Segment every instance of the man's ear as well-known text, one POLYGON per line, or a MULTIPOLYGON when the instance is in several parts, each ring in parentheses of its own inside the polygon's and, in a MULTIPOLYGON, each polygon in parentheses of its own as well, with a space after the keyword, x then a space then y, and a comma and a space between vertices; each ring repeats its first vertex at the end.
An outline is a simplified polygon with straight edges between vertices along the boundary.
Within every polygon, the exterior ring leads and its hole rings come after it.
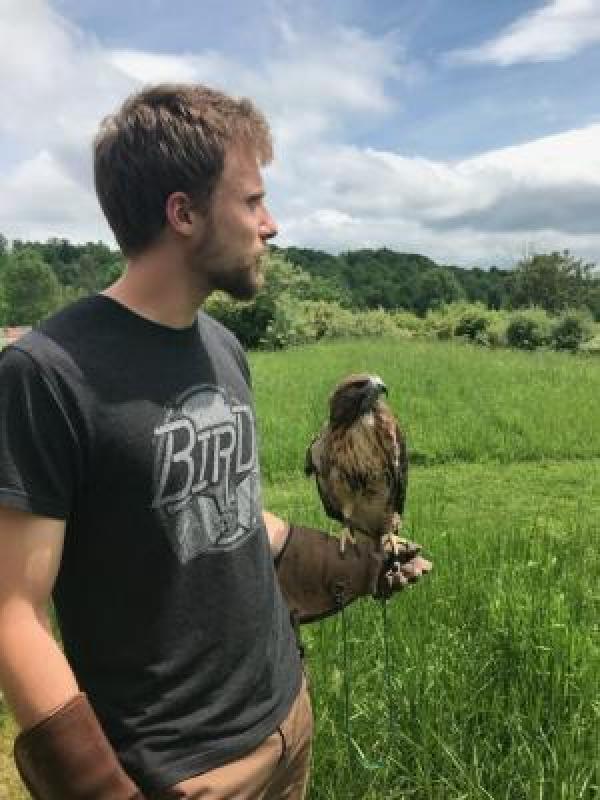
POLYGON ((173 192, 167 198, 165 207, 165 211, 168 225, 177 233, 184 236, 190 236, 197 233, 199 221, 205 217, 198 208, 194 206, 189 196, 183 192, 173 192))

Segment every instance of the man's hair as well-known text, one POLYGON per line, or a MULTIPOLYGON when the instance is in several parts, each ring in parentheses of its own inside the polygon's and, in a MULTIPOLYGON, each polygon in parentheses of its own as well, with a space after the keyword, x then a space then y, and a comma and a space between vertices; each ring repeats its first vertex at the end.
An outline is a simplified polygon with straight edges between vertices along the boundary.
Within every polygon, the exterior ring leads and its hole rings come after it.
POLYGON ((214 189, 223 170, 227 146, 239 144, 252 148, 262 166, 272 160, 272 140, 268 124, 262 113, 246 98, 236 99, 202 85, 162 84, 147 88, 127 98, 119 110, 103 120, 94 142, 94 172, 96 192, 102 209, 122 251, 126 256, 137 255, 154 242, 166 224, 166 201, 171 192, 187 192, 196 208, 207 209, 214 189))

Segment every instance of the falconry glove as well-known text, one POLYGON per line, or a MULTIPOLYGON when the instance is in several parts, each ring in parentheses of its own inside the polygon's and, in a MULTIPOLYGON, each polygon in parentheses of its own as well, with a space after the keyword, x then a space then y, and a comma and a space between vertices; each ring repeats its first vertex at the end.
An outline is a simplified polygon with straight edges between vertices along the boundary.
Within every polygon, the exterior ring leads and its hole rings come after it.
POLYGON ((16 765, 23 781, 34 800, 145 800, 143 796, 122 768, 103 731, 85 695, 81 693, 33 727, 20 733, 15 742, 14 753, 16 765))
POLYGON ((292 525, 285 543, 275 562, 281 589, 295 623, 302 624, 315 621, 337 612, 360 597, 370 595, 380 598, 389 597, 393 590, 393 582, 389 578, 395 566, 408 562, 420 552, 420 546, 407 542, 405 553, 401 554, 393 565, 389 563, 386 554, 378 551, 374 542, 369 540, 360 541, 341 554, 338 539, 321 531, 292 525))

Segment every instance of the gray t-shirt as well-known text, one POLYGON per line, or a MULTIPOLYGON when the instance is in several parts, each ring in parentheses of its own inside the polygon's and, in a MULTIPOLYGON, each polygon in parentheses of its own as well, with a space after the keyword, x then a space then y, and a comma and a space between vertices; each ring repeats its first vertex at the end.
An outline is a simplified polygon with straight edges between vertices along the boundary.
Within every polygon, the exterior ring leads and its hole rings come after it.
POLYGON ((145 792, 155 791, 228 762, 251 749, 272 732, 288 712, 301 682, 301 667, 289 616, 278 586, 262 514, 256 428, 248 367, 243 351, 232 333, 202 312, 193 326, 179 331, 148 321, 101 294, 69 306, 0 354, 0 503, 67 521, 65 547, 53 597, 67 657, 126 770, 145 792))

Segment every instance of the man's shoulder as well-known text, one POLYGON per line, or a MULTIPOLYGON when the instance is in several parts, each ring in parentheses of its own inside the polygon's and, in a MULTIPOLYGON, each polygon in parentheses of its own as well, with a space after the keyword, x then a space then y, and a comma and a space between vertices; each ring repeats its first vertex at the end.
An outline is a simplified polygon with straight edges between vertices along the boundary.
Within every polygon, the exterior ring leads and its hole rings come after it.
POLYGON ((243 347, 234 333, 222 323, 204 311, 199 311, 199 323, 201 327, 204 326, 207 331, 218 339, 227 346, 234 350, 238 354, 242 356, 245 361, 246 357, 243 347))
POLYGON ((79 299, 64 307, 34 327, 3 351, 4 358, 16 364, 26 365, 29 361, 44 372, 52 372, 54 366, 64 362, 67 357, 70 342, 82 341, 91 328, 95 315, 94 296, 79 299))
POLYGON ((233 332, 219 321, 201 309, 198 316, 199 326, 213 336, 232 353, 244 375, 247 383, 250 385, 251 381, 250 376, 250 371, 247 359, 246 354, 241 344, 233 332))

